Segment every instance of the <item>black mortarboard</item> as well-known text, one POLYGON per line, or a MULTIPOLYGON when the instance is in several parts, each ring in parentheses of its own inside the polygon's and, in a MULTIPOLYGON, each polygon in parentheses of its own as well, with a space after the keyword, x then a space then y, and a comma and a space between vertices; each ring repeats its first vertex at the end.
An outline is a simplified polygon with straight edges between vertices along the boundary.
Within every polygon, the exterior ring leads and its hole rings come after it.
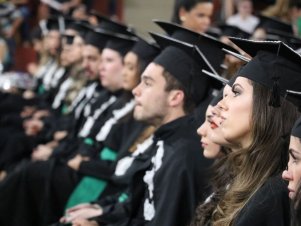
POLYGON ((36 40, 41 40, 42 38, 42 28, 41 30, 40 26, 37 26, 33 28, 30 34, 30 39, 31 41, 36 40))
POLYGON ((204 34, 197 33, 195 32, 180 26, 180 25, 162 21, 156 20, 152 20, 157 24, 169 35, 173 38, 197 46, 210 62, 214 69, 214 71, 220 71, 220 65, 223 63, 225 54, 222 50, 222 48, 227 48, 235 52, 236 50, 229 46, 221 42, 215 38, 203 33, 204 34))
POLYGON ((279 20, 275 18, 269 17, 262 15, 258 15, 260 21, 257 27, 263 28, 264 29, 268 32, 275 31, 281 31, 289 34, 293 34, 293 29, 291 25, 282 21, 279 20))
POLYGON ((287 92, 285 91, 290 90, 301 91, 301 56, 283 42, 279 41, 254 41, 234 38, 230 38, 231 41, 248 54, 253 57, 252 60, 245 65, 238 71, 237 75, 245 77, 266 87, 272 89, 272 95, 270 105, 276 107, 280 107, 280 96, 286 97, 287 92))
POLYGON ((286 92, 286 96, 285 98, 290 101, 296 106, 298 107, 299 112, 301 112, 301 92, 291 90, 287 90, 286 92))
POLYGON ((66 29, 70 29, 74 30, 79 33, 80 36, 84 37, 85 33, 86 33, 88 28, 91 27, 91 26, 87 20, 79 20, 72 18, 66 17, 64 18, 65 22, 65 25, 66 29))
POLYGON ((59 33, 63 33, 65 30, 65 23, 64 18, 60 16, 61 17, 51 17, 47 19, 46 23, 46 27, 48 31, 53 30, 57 30, 61 32, 59 33))
POLYGON ((136 37, 129 36, 121 34, 108 32, 101 29, 96 29, 96 32, 103 35, 103 37, 107 38, 108 40, 104 48, 107 48, 112 49, 118 52, 123 56, 129 51, 138 40, 136 37))
POLYGON ((296 137, 301 138, 301 117, 299 117, 297 121, 295 123, 292 129, 291 134, 291 135, 296 137))
POLYGON ((91 45, 97 48, 101 51, 104 49, 109 39, 108 35, 104 35, 104 31, 100 31, 89 28, 91 29, 87 29, 87 33, 85 35, 84 40, 86 45, 91 45))
POLYGON ((251 34, 242 30, 236 26, 225 24, 221 24, 217 26, 221 29, 221 35, 223 36, 236 37, 243 38, 247 39, 251 37, 251 34))
POLYGON ((232 51, 224 48, 222 50, 226 53, 231 55, 242 61, 246 63, 250 61, 251 59, 243 55, 232 51))
POLYGON ((132 29, 126 25, 112 20, 105 16, 94 10, 91 10, 90 14, 96 16, 99 22, 98 28, 115 33, 124 34, 124 35, 133 36, 134 32, 133 29, 132 29))
POLYGON ((188 93, 197 105, 206 97, 211 86, 210 80, 206 76, 202 76, 201 68, 205 68, 211 70, 212 67, 208 61, 205 57, 197 47, 191 44, 180 41, 176 39, 158 34, 151 33, 152 36, 161 47, 164 48, 161 53, 152 61, 162 66, 183 85, 186 89, 188 93))
POLYGON ((75 37, 74 35, 69 35, 65 34, 63 35, 62 36, 62 40, 65 44, 70 45, 72 45, 75 37))
POLYGON ((267 39, 270 40, 279 40, 284 42, 290 46, 294 49, 299 49, 301 46, 301 39, 291 34, 280 31, 272 30, 267 33, 267 39))
POLYGON ((142 38, 140 37, 139 37, 137 42, 130 51, 136 54, 140 60, 144 65, 142 65, 143 68, 153 60, 160 52, 160 48, 156 45, 154 43, 150 43, 142 38))

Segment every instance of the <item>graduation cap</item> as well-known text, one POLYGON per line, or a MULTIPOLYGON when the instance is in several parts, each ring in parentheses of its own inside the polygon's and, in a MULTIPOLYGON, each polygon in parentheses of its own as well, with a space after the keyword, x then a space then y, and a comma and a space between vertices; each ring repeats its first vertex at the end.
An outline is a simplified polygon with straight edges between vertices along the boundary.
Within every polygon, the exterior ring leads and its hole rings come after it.
POLYGON ((104 49, 109 39, 109 34, 105 35, 103 30, 99 31, 92 28, 93 27, 89 28, 87 26, 87 32, 84 37, 85 44, 87 45, 91 45, 95 47, 101 51, 104 49))
POLYGON ((270 40, 279 40, 284 42, 290 46, 294 49, 298 49, 301 48, 301 39, 291 34, 285 32, 273 30, 272 30, 267 33, 267 39, 270 40))
POLYGON ((217 39, 213 37, 203 33, 204 34, 197 33, 181 26, 180 25, 167 22, 158 20, 153 20, 156 24, 160 26, 165 32, 173 38, 185 42, 195 45, 199 48, 206 57, 212 65, 215 71, 220 71, 220 66, 224 60, 225 54, 222 50, 222 48, 226 48, 234 52, 238 52, 230 46, 223 43, 217 39))
POLYGON ((295 123, 292 129, 291 134, 292 136, 296 137, 301 138, 301 117, 299 117, 297 121, 295 123))
POLYGON ((114 50, 118 52, 123 56, 125 56, 127 52, 131 50, 134 45, 138 40, 137 38, 132 36, 128 36, 123 34, 116 33, 105 31, 102 29, 95 29, 95 33, 96 32, 100 35, 101 35, 108 40, 105 45, 104 48, 108 48, 114 50))
POLYGON ((301 112, 301 92, 291 90, 287 90, 286 92, 286 96, 285 98, 290 101, 296 106, 298 107, 299 112, 301 112))
POLYGON ((42 38, 42 31, 40 27, 41 26, 37 26, 33 28, 30 34, 30 39, 31 41, 36 40, 41 40, 42 38))
POLYGON ((184 86, 189 94, 196 104, 200 103, 207 95, 209 88, 216 88, 216 84, 211 81, 207 76, 202 76, 201 68, 205 68, 208 70, 212 70, 212 65, 208 61, 202 52, 195 46, 191 44, 180 41, 171 37, 166 36, 158 34, 150 33, 157 43, 161 46, 162 50, 160 54, 152 61, 162 66, 184 86))
MULTIPOLYGON (((239 76, 245 77, 266 87, 272 89, 272 96, 269 104, 274 107, 280 107, 280 96, 286 97, 287 93, 287 90, 294 90, 300 93, 301 89, 301 56, 283 42, 279 41, 254 41, 234 38, 230 38, 231 41, 244 51, 253 57, 252 60, 242 67, 237 74, 239 76)), ((291 98, 287 100, 292 100, 291 98)))
POLYGON ((56 30, 60 32, 60 33, 64 33, 65 29, 65 22, 63 17, 51 17, 45 20, 40 21, 40 24, 39 24, 42 30, 42 32, 44 35, 48 33, 51 30, 56 30))
POLYGON ((262 15, 258 15, 258 16, 260 20, 259 24, 258 24, 257 28, 260 27, 264 29, 268 32, 275 31, 279 31, 284 32, 289 34, 293 34, 293 29, 291 25, 282 21, 279 20, 275 18, 269 17, 262 15))
POLYGON ((232 37, 236 37, 243 38, 247 39, 251 37, 251 34, 242 30, 236 26, 232 25, 225 24, 221 24, 217 26, 219 27, 221 31, 221 35, 232 37))
POLYGON ((73 44, 75 36, 74 35, 70 35, 64 34, 62 36, 62 40, 64 44, 71 45, 73 44))
POLYGON ((140 37, 139 37, 137 42, 130 51, 136 54, 140 60, 144 65, 142 65, 142 68, 146 67, 160 52, 161 51, 159 47, 154 43, 151 43, 140 37))
POLYGON ((71 29, 76 31, 80 36, 84 37, 85 34, 89 28, 93 28, 92 27, 87 20, 80 20, 69 17, 66 17, 64 18, 65 22, 65 28, 67 29, 71 29))
POLYGON ((134 36, 134 30, 129 27, 126 25, 112 20, 105 16, 94 10, 91 10, 90 14, 96 16, 99 22, 99 24, 98 28, 100 28, 104 30, 110 31, 110 32, 122 34, 130 36, 134 36))

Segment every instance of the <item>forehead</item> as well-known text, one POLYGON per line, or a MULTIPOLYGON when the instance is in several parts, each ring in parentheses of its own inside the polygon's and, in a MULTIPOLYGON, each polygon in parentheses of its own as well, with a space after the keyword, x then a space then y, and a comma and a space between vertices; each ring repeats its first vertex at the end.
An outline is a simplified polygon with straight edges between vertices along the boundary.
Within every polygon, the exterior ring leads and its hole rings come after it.
POLYGON ((240 85, 244 87, 245 88, 252 88, 251 82, 252 81, 247 78, 240 76, 238 76, 235 81, 233 85, 239 84, 240 85))
POLYGON ((74 40, 74 44, 83 44, 84 42, 84 40, 79 36, 75 36, 74 40))
POLYGON ((126 62, 135 64, 136 62, 137 64, 138 58, 138 57, 135 53, 131 52, 129 52, 125 55, 124 60, 126 62))
POLYGON ((94 46, 89 44, 85 44, 87 45, 84 45, 83 50, 83 54, 87 53, 85 54, 89 55, 87 54, 92 55, 100 54, 99 49, 94 46))
POLYGON ((119 53, 116 51, 112 49, 108 48, 104 48, 102 53, 102 57, 121 57, 119 53))
POLYGON ((295 151, 301 154, 301 143, 300 138, 293 136, 291 136, 290 139, 290 143, 289 147, 295 151))
POLYGON ((164 79, 163 75, 164 69, 161 65, 154 63, 150 63, 146 68, 142 75, 142 77, 149 77, 154 79, 158 79, 160 78, 164 79))

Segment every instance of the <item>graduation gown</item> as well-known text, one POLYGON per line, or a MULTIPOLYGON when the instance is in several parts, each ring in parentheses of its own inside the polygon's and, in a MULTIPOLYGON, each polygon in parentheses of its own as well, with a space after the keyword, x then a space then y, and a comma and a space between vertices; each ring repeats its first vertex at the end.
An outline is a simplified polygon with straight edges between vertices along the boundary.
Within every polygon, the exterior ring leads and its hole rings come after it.
MULTIPOLYGON (((120 196, 112 202, 113 205, 100 199, 98 203, 105 208, 104 214, 97 219, 100 225, 129 225, 133 226, 144 225, 163 225, 184 226, 188 224, 192 217, 196 207, 199 202, 204 199, 207 194, 207 169, 212 162, 203 158, 201 150, 199 140, 196 133, 195 120, 191 116, 186 116, 173 121, 159 128, 154 134, 153 143, 143 155, 138 158, 133 165, 137 168, 131 176, 131 181, 126 193, 129 198, 125 201, 121 201, 120 196)), ((130 172, 134 171, 129 169, 130 172)))
POLYGON ((279 176, 274 176, 276 177, 269 178, 266 182, 254 195, 248 202, 244 208, 240 212, 234 222, 232 226, 290 226, 290 207, 288 194, 287 183, 279 176))
MULTIPOLYGON (((30 163, 26 165, 20 170, 13 173, 8 177, 9 179, 3 182, 3 186, 0 186, 0 193, 5 197, 11 197, 8 199, 4 199, 0 204, 0 210, 7 213, 6 209, 11 209, 11 214, 0 215, 0 222, 6 222, 2 225, 8 225, 39 226, 48 223, 56 222, 62 214, 67 200, 69 196, 82 177, 91 173, 93 177, 95 174, 92 169, 97 170, 98 160, 91 158, 91 163, 84 162, 85 167, 81 167, 79 171, 75 171, 67 166, 60 158, 55 158, 48 161, 30 163), (17 200, 10 191, 15 191, 20 194, 25 193, 22 191, 31 191, 17 200), (18 208, 14 209, 14 205, 18 206, 18 208)), ((127 99, 120 97, 118 102, 109 109, 106 115, 106 121, 113 117, 113 111, 124 107, 127 103, 127 99)))

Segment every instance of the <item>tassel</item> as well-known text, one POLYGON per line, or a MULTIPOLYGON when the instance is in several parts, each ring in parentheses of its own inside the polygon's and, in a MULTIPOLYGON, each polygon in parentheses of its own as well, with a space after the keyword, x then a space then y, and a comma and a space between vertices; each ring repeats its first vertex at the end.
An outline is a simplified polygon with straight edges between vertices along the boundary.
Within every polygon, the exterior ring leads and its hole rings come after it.
POLYGON ((272 78, 274 82, 273 84, 272 91, 272 92, 269 103, 270 106, 275 107, 280 107, 280 92, 279 81, 279 77, 274 77, 272 78))

